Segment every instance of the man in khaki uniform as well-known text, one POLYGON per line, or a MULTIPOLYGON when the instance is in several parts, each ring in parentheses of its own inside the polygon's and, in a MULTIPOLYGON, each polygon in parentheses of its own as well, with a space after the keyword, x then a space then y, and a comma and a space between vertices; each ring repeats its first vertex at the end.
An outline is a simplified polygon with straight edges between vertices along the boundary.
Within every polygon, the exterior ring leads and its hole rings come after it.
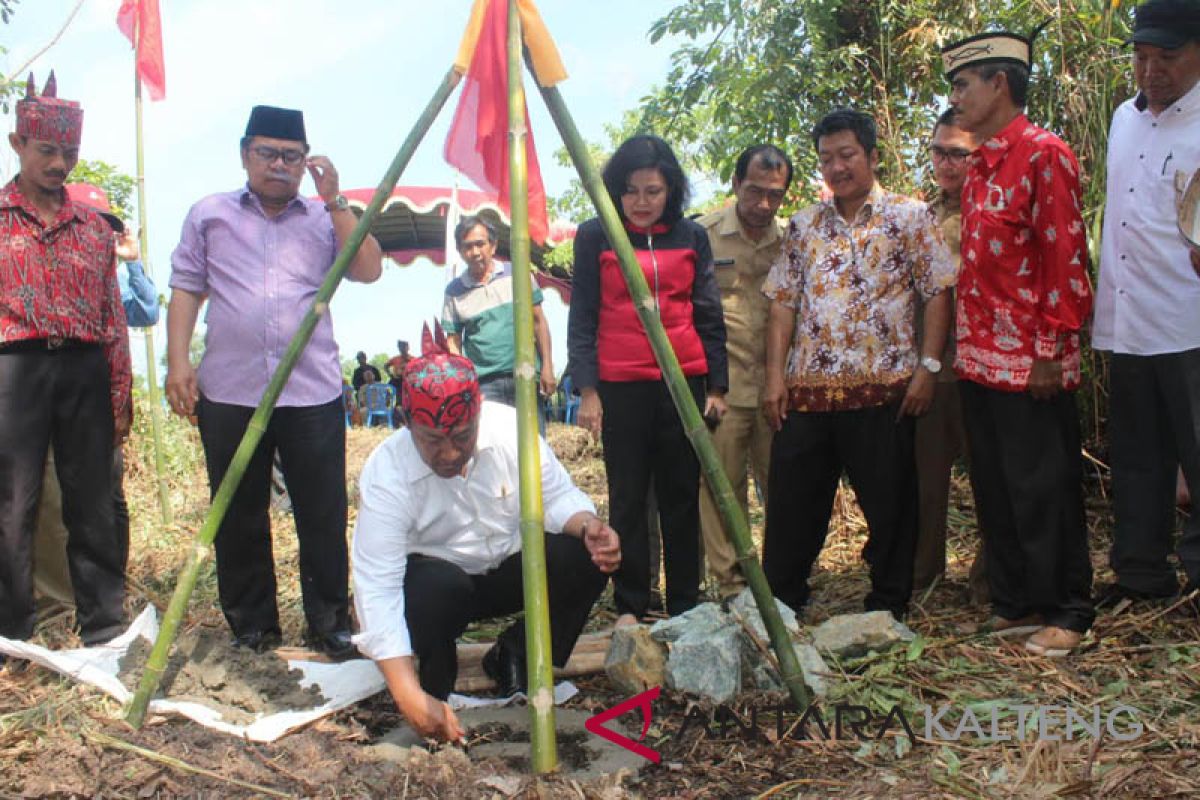
MULTIPOLYGON (((770 302, 761 292, 762 283, 780 251, 782 226, 776 215, 792 179, 792 163, 782 151, 772 145, 757 145, 742 152, 736 164, 733 185, 736 202, 701 218, 698 222, 708 231, 726 324, 729 373, 728 412, 714 430, 715 446, 745 515, 748 511, 748 464, 761 491, 764 507, 772 432, 761 411, 760 394, 764 384, 766 325, 770 302)), ((738 593, 746 584, 737 565, 735 552, 724 531, 721 518, 707 484, 702 480, 700 499, 703 545, 709 567, 723 597, 738 593)))
MULTIPOLYGON (((939 373, 933 402, 928 411, 916 420, 915 450, 919 497, 919 527, 914 569, 914 591, 923 591, 945 573, 949 484, 953 462, 966 454, 966 439, 956 377, 954 369, 946 368, 939 373)), ((930 205, 957 265, 960 261, 961 231, 961 192, 966 175, 969 157, 977 145, 972 135, 956 126, 952 109, 942 113, 935 125, 929 149, 935 179, 939 188, 937 199, 930 205)), ((981 543, 969 574, 969 587, 972 603, 987 605, 988 593, 981 543)), ((941 363, 946 366, 953 365, 955 357, 955 338, 948 335, 941 363)), ((923 329, 918 318, 917 331, 923 329)), ((919 316, 924 307, 918 307, 919 316)))

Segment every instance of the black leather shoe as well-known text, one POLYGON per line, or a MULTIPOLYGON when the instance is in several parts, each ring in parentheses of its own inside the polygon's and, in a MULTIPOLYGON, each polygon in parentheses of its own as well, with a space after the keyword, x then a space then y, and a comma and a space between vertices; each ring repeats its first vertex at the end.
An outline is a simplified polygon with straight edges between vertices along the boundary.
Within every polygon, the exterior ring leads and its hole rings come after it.
POLYGON ((252 631, 236 635, 230 644, 236 648, 246 648, 258 653, 268 652, 282 645, 282 636, 279 630, 269 630, 265 631, 252 631))
POLYGON ((358 657, 358 651, 351 639, 351 632, 347 630, 339 630, 322 633, 316 633, 310 630, 305 637, 306 643, 313 649, 323 654, 333 661, 339 662, 358 657))
POLYGON ((483 656, 482 665, 485 674, 497 683, 500 694, 507 697, 519 692, 527 692, 527 680, 525 662, 523 655, 515 652, 505 642, 501 641, 492 646, 483 656))

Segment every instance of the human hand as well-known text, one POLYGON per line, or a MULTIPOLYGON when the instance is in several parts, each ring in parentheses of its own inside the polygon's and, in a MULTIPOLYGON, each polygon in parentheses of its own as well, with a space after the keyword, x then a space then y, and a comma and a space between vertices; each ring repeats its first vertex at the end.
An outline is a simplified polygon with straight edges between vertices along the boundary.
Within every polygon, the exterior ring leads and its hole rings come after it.
POLYGON ((140 250, 137 238, 132 229, 127 227, 123 233, 118 237, 115 247, 115 251, 119 260, 127 262, 139 260, 140 254, 140 250))
POLYGON ((1041 400, 1050 399, 1062 390, 1062 365, 1060 361, 1034 359, 1028 380, 1027 389, 1035 399, 1041 400))
POLYGON ((597 517, 584 523, 582 536, 584 544, 592 558, 594 564, 603 574, 610 574, 619 568, 621 561, 620 538, 616 531, 597 517))
POLYGON ((114 419, 114 438, 113 440, 114 448, 119 448, 129 436, 132 425, 133 410, 132 405, 132 401, 130 401, 122 412, 117 413, 114 419))
POLYGON ((906 415, 913 416, 919 416, 925 414, 932 404, 936 385, 936 375, 922 366, 918 366, 911 379, 899 409, 897 419, 906 415))
POLYGON ((593 439, 597 440, 601 437, 603 410, 601 401, 597 391, 593 388, 582 390, 581 400, 577 415, 577 424, 591 433, 593 439))
POLYGON ((456 742, 465 738, 465 732, 455 713, 448 704, 422 691, 419 697, 412 702, 398 707, 409 723, 423 737, 445 742, 456 742))
POLYGON ((788 392, 782 379, 768 376, 762 398, 762 410, 765 418, 773 431, 779 431, 787 415, 788 392))
POLYGON ((339 181, 338 174, 328 157, 318 155, 307 158, 306 165, 309 173, 313 180, 318 194, 326 204, 333 202, 339 193, 339 181))
POLYGON ((706 397, 703 415, 709 425, 710 429, 715 429, 716 425, 719 424, 728 411, 728 406, 722 394, 709 394, 706 397))
POLYGON ((169 363, 164 388, 164 393, 168 403, 173 412, 181 416, 192 417, 195 413, 195 405, 199 398, 198 383, 195 368, 188 362, 184 361, 180 363, 169 363))
POLYGON ((539 390, 542 396, 549 397, 553 395, 557 388, 557 382, 552 367, 548 363, 543 365, 540 376, 539 383, 539 390))

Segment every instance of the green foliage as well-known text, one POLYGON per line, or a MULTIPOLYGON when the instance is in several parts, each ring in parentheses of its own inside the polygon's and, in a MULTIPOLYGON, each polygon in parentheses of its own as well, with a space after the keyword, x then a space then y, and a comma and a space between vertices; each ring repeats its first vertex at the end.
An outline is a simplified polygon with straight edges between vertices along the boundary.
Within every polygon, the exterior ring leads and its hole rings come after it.
POLYGON ((572 268, 574 256, 573 239, 572 239, 557 245, 546 253, 543 257, 543 266, 546 271, 555 272, 555 268, 559 268, 569 272, 572 268))
POLYGON ((133 177, 121 172, 114 166, 104 161, 80 159, 70 176, 71 182, 80 182, 92 184, 100 188, 106 193, 113 212, 127 222, 133 219, 133 197, 136 184, 133 177))
MULTIPOLYGON (((0 75, 0 111, 7 114, 11 109, 11 98, 23 89, 24 84, 20 80, 20 76, 7 77, 0 75)), ((0 22, 7 25, 11 20, 12 15, 15 11, 14 7, 20 0, 0 0, 0 22)), ((6 47, 0 46, 0 55, 4 55, 9 51, 6 47)))

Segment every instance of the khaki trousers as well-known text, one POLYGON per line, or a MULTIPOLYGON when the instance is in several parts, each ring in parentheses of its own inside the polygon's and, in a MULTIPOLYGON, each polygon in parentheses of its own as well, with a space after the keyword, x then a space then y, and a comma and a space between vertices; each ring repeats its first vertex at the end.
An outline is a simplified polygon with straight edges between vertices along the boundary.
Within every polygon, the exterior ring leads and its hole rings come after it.
MULTIPOLYGON (((947 381, 936 384, 934 400, 928 412, 916 420, 915 453, 919 498, 919 524, 914 573, 914 590, 924 590, 946 571, 947 518, 951 470, 956 459, 967 456, 966 437, 957 382, 947 381)), ((980 539, 969 574, 969 588, 973 602, 986 605, 988 593, 982 539, 980 539)))
MULTIPOLYGON (((762 494, 762 504, 765 509, 771 442, 773 434, 759 407, 730 406, 728 412, 714 432, 713 437, 718 455, 744 515, 748 516, 748 471, 752 471, 757 485, 762 494)), ((736 563, 736 553, 723 528, 720 515, 706 481, 701 478, 700 513, 703 548, 710 572, 718 584, 721 596, 738 593, 747 584, 736 563)))
POLYGON ((62 521, 62 494, 55 470, 52 446, 47 453, 40 503, 37 516, 33 548, 35 597, 39 613, 48 613, 63 607, 74 608, 75 600, 67 559, 68 532, 62 521))

